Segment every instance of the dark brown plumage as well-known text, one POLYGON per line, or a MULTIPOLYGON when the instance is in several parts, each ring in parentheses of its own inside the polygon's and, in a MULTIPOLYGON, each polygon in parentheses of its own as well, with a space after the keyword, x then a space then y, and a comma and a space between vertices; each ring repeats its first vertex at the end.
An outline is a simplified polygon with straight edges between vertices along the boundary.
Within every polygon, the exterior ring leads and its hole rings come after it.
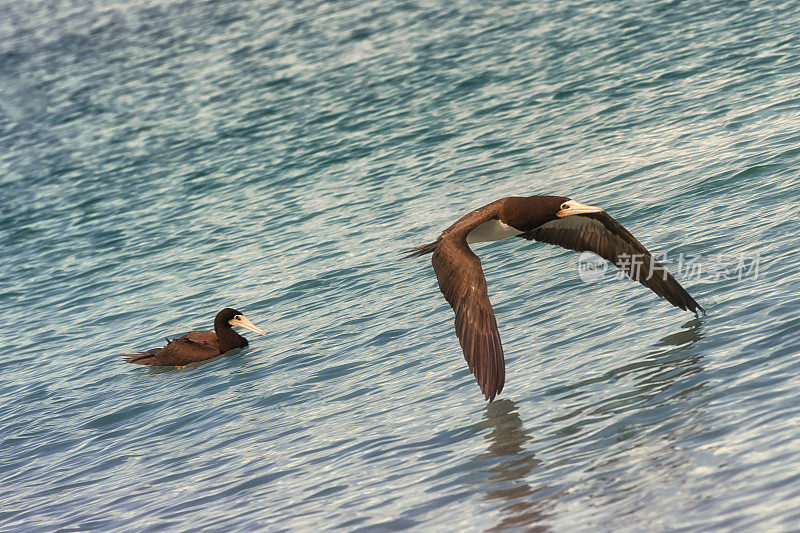
POLYGON ((561 246, 575 251, 590 251, 612 262, 626 274, 678 308, 695 312, 703 309, 630 232, 600 208, 581 204, 565 197, 549 196, 503 198, 466 214, 443 232, 436 241, 408 251, 406 257, 413 257, 433 253, 432 262, 441 291, 455 312, 455 329, 467 363, 486 399, 493 400, 503 389, 505 374, 503 351, 480 260, 469 247, 471 243, 493 241, 515 236, 561 246))
POLYGON ((263 335, 267 334, 254 325, 240 312, 231 308, 225 308, 216 315, 214 323, 214 332, 208 331, 192 331, 177 339, 169 340, 164 347, 149 350, 140 353, 125 355, 125 361, 130 363, 163 366, 179 366, 208 359, 222 354, 234 349, 248 346, 248 341, 232 329, 232 326, 238 326, 263 335))

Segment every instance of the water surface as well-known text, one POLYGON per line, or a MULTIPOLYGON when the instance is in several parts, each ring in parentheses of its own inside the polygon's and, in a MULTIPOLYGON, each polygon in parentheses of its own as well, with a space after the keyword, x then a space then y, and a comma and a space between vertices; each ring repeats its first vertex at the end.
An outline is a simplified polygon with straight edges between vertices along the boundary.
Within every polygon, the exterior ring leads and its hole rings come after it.
POLYGON ((0 530, 97 530, 422 530, 792 530, 800 523, 800 381, 800 278, 797 273, 800 148, 800 63, 796 37, 800 8, 790 2, 508 2, 487 7, 473 2, 114 2, 0 2, 0 268, 0 315, 5 341, 0 368, 0 530), (508 379, 499 400, 487 405, 468 373, 428 259, 399 261, 398 251, 430 241, 461 214, 504 195, 560 194, 603 206, 652 250, 673 258, 699 256, 703 272, 678 278, 708 312, 700 317, 674 309, 634 282, 609 278, 589 284, 579 278, 575 253, 520 240, 478 245, 506 352, 508 379), (158 345, 162 337, 211 326, 214 314, 225 305, 241 309, 270 336, 250 336, 252 346, 201 365, 151 370, 121 363, 121 354, 158 345), (759 271, 737 278, 718 266, 737 258, 759 261, 759 271))

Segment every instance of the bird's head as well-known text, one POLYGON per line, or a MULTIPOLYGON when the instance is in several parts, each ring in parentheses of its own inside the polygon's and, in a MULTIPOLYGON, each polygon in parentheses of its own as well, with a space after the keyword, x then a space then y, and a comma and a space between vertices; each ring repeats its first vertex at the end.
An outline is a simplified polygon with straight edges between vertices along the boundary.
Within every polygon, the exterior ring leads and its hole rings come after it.
POLYGON ((245 329, 262 335, 266 335, 266 332, 254 325, 249 319, 245 317, 243 313, 237 310, 230 308, 226 308, 219 312, 215 320, 215 323, 221 323, 233 326, 241 327, 245 329))
POLYGON ((582 204, 570 199, 566 199, 561 202, 555 215, 558 218, 562 218, 573 215, 596 213, 602 212, 604 210, 599 207, 582 204))

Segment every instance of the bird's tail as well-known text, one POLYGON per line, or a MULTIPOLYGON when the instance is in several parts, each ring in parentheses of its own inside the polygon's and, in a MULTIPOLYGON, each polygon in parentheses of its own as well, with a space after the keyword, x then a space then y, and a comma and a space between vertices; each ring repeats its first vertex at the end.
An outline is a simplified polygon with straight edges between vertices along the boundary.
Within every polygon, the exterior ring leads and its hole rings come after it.
POLYGON ((403 259, 422 256, 431 253, 435 251, 438 243, 438 241, 430 243, 414 248, 400 252, 400 253, 405 254, 403 259))
MULTIPOLYGON (((129 363, 151 365, 155 363, 155 356, 164 348, 155 348, 142 352, 123 355, 124 360, 129 363)), ((168 346, 171 341, 169 338, 164 337, 168 346)))
POLYGON ((137 364, 153 364, 155 354, 161 349, 152 349, 147 351, 138 353, 123 355, 125 362, 137 364))

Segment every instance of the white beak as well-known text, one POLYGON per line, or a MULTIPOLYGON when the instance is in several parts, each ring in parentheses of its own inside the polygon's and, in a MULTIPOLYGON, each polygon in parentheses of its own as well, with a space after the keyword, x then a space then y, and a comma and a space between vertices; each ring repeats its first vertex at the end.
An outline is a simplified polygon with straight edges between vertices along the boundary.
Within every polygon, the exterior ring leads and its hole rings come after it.
POLYGON ((598 213, 603 211, 603 209, 599 207, 582 204, 573 200, 562 203, 562 209, 556 213, 556 217, 562 218, 567 216, 574 215, 594 213, 598 213))
POLYGON ((248 319, 243 315, 237 315, 228 322, 232 326, 236 326, 241 327, 245 329, 262 335, 266 335, 266 332, 261 329, 257 327, 248 319))

